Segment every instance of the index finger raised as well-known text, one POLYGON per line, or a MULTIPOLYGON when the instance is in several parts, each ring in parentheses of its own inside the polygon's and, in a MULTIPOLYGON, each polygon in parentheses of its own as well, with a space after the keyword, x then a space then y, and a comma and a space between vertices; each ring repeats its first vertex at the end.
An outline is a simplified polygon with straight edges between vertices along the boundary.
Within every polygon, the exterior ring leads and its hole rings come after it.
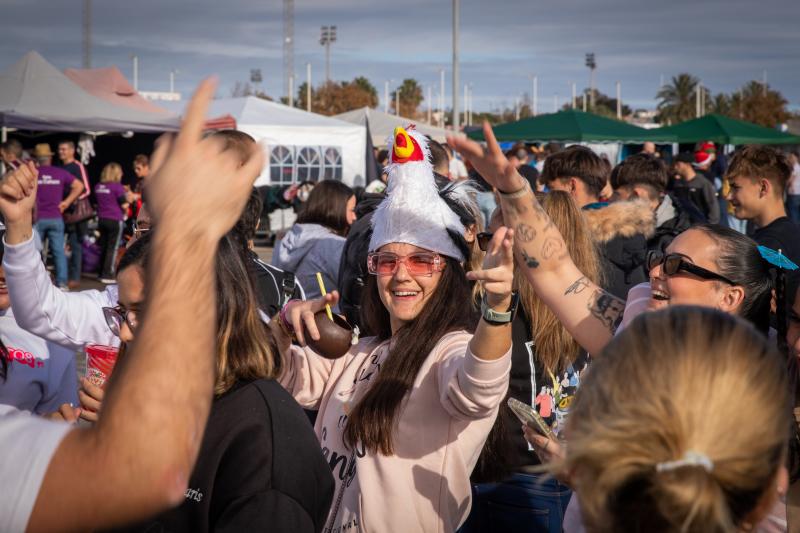
POLYGON ((217 81, 216 77, 210 77, 201 82, 188 105, 183 120, 180 131, 176 140, 176 147, 183 150, 200 139, 203 129, 207 110, 215 92, 217 85, 217 81))

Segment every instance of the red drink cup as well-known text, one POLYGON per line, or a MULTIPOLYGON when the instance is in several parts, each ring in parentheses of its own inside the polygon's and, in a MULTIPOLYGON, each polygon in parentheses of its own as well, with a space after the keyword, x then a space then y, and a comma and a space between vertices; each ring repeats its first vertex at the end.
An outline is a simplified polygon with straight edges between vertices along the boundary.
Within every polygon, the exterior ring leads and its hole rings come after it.
POLYGON ((110 346, 98 345, 88 345, 85 347, 86 359, 86 378, 93 384, 103 388, 105 383, 110 376, 117 359, 118 353, 118 348, 110 346))

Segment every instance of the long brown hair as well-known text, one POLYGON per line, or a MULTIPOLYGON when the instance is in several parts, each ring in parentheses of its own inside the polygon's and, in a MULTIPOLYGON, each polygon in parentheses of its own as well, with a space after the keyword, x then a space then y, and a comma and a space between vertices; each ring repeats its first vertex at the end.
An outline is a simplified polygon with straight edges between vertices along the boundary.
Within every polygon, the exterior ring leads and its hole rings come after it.
POLYGON ((588 531, 725 532, 741 530, 768 493, 774 493, 777 472, 783 463, 792 417, 785 363, 754 326, 732 315, 709 308, 671 306, 663 310, 639 316, 604 348, 585 378, 571 407, 566 429, 569 439, 566 460, 551 469, 572 472, 571 481, 581 504, 583 521, 588 531), (692 453, 707 457, 711 464, 662 467, 656 466, 683 459, 692 453))
POLYGON ((307 202, 298 216, 296 222, 322 225, 339 236, 346 236, 349 231, 350 225, 347 221, 347 203, 354 195, 353 190, 344 183, 333 180, 323 180, 316 184, 310 194, 307 202))
MULTIPOLYGON (((520 269, 516 268, 514 274, 514 285, 520 296, 520 302, 529 320, 537 358, 544 367, 555 374, 562 372, 575 360, 581 350, 579 345, 545 303, 541 301, 520 269)), ((552 191, 547 194, 537 193, 537 197, 545 211, 562 235, 570 255, 578 269, 590 280, 595 283, 600 283, 601 270, 597 250, 592 240, 583 216, 567 192, 552 191)))
MULTIPOLYGON (((242 255, 231 236, 225 236, 220 240, 216 258, 215 271, 217 318, 216 334, 217 350, 217 367, 215 389, 215 395, 225 394, 238 380, 272 379, 280 374, 280 364, 273 338, 260 316, 255 296, 242 255)), ((147 285, 147 268, 153 233, 157 230, 152 230, 139 239, 127 250, 120 263, 119 272, 131 266, 145 268, 145 289, 147 285)))
MULTIPOLYGON (((474 318, 470 301, 470 288, 463 266, 456 260, 445 256, 446 264, 436 288, 417 317, 404 325, 395 333, 388 356, 383 363, 376 379, 349 415, 344 434, 345 443, 353 449, 359 441, 372 453, 391 455, 393 451, 393 430, 404 399, 411 388, 422 365, 441 338, 449 332, 472 329, 474 318)), ((362 296, 361 320, 378 339, 385 340, 392 337, 389 314, 379 296, 376 276, 369 276, 365 290, 362 296)))

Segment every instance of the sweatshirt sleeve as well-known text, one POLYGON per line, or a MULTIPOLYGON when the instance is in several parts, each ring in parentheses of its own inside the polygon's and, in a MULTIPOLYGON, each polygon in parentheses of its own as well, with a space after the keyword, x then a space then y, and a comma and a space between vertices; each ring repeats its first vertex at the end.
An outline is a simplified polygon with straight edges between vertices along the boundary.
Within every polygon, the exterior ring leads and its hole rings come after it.
POLYGON ((704 197, 709 209, 708 222, 712 224, 718 224, 720 220, 720 209, 713 183, 708 182, 704 187, 703 190, 704 197))
POLYGON ((74 352, 67 350, 60 346, 47 342, 49 362, 53 370, 46 387, 42 399, 35 409, 36 414, 48 414, 57 411, 60 406, 67 403, 77 406, 79 404, 77 390, 78 392, 77 373, 74 352))
POLYGON ((488 361, 479 358, 470 351, 469 344, 472 335, 464 334, 445 336, 436 348, 440 352, 437 376, 439 382, 440 400, 445 410, 455 418, 465 420, 485 418, 495 413, 507 391, 511 366, 511 349, 499 359, 488 361))
POLYGON ((297 346, 293 344, 287 353, 282 354, 283 371, 279 382, 295 399, 304 408, 314 410, 318 409, 320 401, 324 393, 327 383, 331 377, 334 365, 337 361, 324 358, 315 353, 311 349, 297 346))
POLYGON ((81 350, 87 342, 115 346, 120 342, 107 326, 102 308, 115 306, 117 302, 116 286, 111 286, 102 292, 93 290, 70 293, 63 292, 53 285, 32 239, 16 245, 4 244, 3 266, 16 321, 20 327, 48 341, 73 350, 81 350))

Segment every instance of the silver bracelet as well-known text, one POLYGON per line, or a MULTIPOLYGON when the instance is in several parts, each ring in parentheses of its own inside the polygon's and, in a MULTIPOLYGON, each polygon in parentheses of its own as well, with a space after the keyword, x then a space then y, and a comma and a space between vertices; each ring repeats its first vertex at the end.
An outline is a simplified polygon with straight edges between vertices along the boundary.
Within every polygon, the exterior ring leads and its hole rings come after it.
POLYGON ((501 199, 507 199, 509 200, 513 199, 517 199, 526 196, 529 191, 531 190, 529 182, 526 179, 522 188, 514 192, 510 193, 503 193, 498 187, 497 192, 501 199))

